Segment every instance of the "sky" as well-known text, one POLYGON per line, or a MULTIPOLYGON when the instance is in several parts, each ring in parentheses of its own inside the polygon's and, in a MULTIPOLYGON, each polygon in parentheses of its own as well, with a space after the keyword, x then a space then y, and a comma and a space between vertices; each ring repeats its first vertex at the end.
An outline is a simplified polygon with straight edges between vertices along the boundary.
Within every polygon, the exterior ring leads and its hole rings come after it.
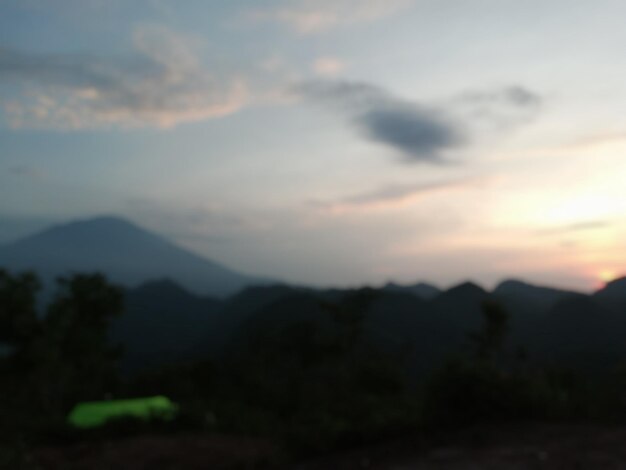
POLYGON ((106 214, 123 216, 200 254, 238 270, 301 284, 348 286, 426 280, 445 287, 470 279, 489 288, 505 277, 588 291, 626 272, 626 118, 625 3, 621 0, 266 0, 0 0, 0 242, 5 242, 53 223, 106 214))

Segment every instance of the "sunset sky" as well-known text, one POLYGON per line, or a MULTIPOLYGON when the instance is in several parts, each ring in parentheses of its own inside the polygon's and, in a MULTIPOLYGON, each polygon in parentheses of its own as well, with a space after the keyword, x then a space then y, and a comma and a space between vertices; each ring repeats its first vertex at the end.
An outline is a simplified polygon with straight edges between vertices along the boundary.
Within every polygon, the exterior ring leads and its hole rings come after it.
POLYGON ((352 285, 427 280, 444 287, 470 278, 488 288, 505 276, 588 291, 626 271, 626 3, 622 0, 267 0, 1 0, 0 5, 0 243, 52 223, 105 214, 118 214, 237 270, 312 285, 352 285))

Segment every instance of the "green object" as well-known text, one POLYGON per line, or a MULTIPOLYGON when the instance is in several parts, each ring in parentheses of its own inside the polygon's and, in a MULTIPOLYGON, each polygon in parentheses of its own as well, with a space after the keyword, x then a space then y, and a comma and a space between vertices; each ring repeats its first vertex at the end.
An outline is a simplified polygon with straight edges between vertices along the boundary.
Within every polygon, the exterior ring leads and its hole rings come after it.
POLYGON ((154 417, 158 417, 164 419, 172 419, 175 415, 177 411, 177 406, 164 396, 149 397, 120 400, 112 400, 80 403, 75 406, 67 417, 68 422, 74 426, 80 428, 91 428, 101 426, 111 419, 122 418, 137 418, 146 420, 154 417))

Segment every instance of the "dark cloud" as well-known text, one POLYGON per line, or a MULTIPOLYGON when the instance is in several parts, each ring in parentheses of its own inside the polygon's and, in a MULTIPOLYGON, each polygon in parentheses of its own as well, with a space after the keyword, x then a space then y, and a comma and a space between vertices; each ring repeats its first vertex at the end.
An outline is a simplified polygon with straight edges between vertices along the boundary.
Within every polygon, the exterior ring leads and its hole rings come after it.
POLYGON ((388 106, 387 108, 371 109, 356 118, 356 122, 367 137, 374 141, 390 145, 403 153, 412 161, 425 161, 435 163, 442 161, 442 153, 446 150, 457 145, 460 141, 460 135, 457 129, 439 120, 433 115, 418 109, 401 106, 388 106))
POLYGON ((200 62, 187 38, 162 27, 145 26, 135 29, 133 39, 134 52, 125 57, 112 57, 84 54, 45 54, 9 49, 0 49, 0 82, 19 84, 23 93, 3 98, 5 113, 15 127, 94 127, 106 125, 133 126, 141 125, 172 126, 181 122, 205 119, 234 112, 245 103, 246 91, 242 81, 226 77, 218 77, 208 71, 200 62))
POLYGON ((417 103, 395 97, 382 88, 367 83, 353 82, 327 82, 316 81, 302 84, 297 90, 306 97, 315 100, 321 100, 334 106, 348 116, 354 126, 367 138, 373 141, 390 147, 404 155, 409 162, 441 163, 445 161, 445 153, 461 144, 464 140, 464 131, 460 125, 451 121, 441 111, 423 106, 417 103))

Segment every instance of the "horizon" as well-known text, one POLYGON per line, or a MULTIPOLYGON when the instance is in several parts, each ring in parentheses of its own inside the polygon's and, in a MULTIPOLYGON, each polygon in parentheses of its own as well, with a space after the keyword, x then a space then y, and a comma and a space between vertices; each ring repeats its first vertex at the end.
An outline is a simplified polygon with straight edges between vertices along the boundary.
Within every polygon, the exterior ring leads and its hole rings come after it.
MULTIPOLYGON (((546 285, 534 282, 530 279, 509 276, 505 276, 491 285, 486 285, 471 278, 460 279, 448 284, 440 284, 432 282, 427 278, 423 278, 400 282, 394 279, 390 279, 376 284, 342 284, 338 285, 322 284, 299 284, 280 279, 270 279, 270 285, 283 285, 295 288, 312 289, 360 289, 364 288, 383 289, 390 285, 402 287, 409 287, 419 285, 434 287, 442 293, 466 284, 471 284, 487 292, 493 292, 501 285, 510 282, 517 282, 534 287, 555 289, 575 293, 590 295, 603 289, 611 282, 626 279, 626 276, 620 275, 608 281, 603 283, 592 289, 584 291, 568 286, 550 284, 546 285)), ((147 235, 153 236, 155 235, 180 248, 211 262, 214 261, 202 254, 178 245, 163 235, 149 230, 126 218, 113 214, 103 214, 96 216, 57 222, 43 228, 0 243, 0 248, 34 237, 42 236, 52 230, 68 230, 71 226, 106 222, 127 224, 130 228, 145 231, 147 235)), ((186 291, 190 292, 190 288, 167 276, 160 278, 150 279, 133 288, 152 283, 164 281, 172 282, 186 291)), ((237 273, 239 274, 257 276, 263 273, 237 273)), ((253 284, 248 287, 257 287, 253 284)), ((230 269, 229 265, 223 267, 230 269)))
POLYGON ((466 280, 488 287, 507 279, 522 279, 532 284, 590 292, 626 273, 626 200, 622 195, 626 172, 626 124, 620 104, 626 99, 622 53, 626 35, 621 19, 626 15, 626 3, 610 0, 578 5, 562 0, 438 2, 434 0, 276 0, 215 4, 194 0, 180 5, 172 0, 39 2, 8 0, 0 9, 0 244, 52 225, 101 214, 114 214, 165 237, 188 250, 238 271, 276 278, 293 285, 342 286, 405 284, 421 280, 440 286, 454 286, 466 280))

